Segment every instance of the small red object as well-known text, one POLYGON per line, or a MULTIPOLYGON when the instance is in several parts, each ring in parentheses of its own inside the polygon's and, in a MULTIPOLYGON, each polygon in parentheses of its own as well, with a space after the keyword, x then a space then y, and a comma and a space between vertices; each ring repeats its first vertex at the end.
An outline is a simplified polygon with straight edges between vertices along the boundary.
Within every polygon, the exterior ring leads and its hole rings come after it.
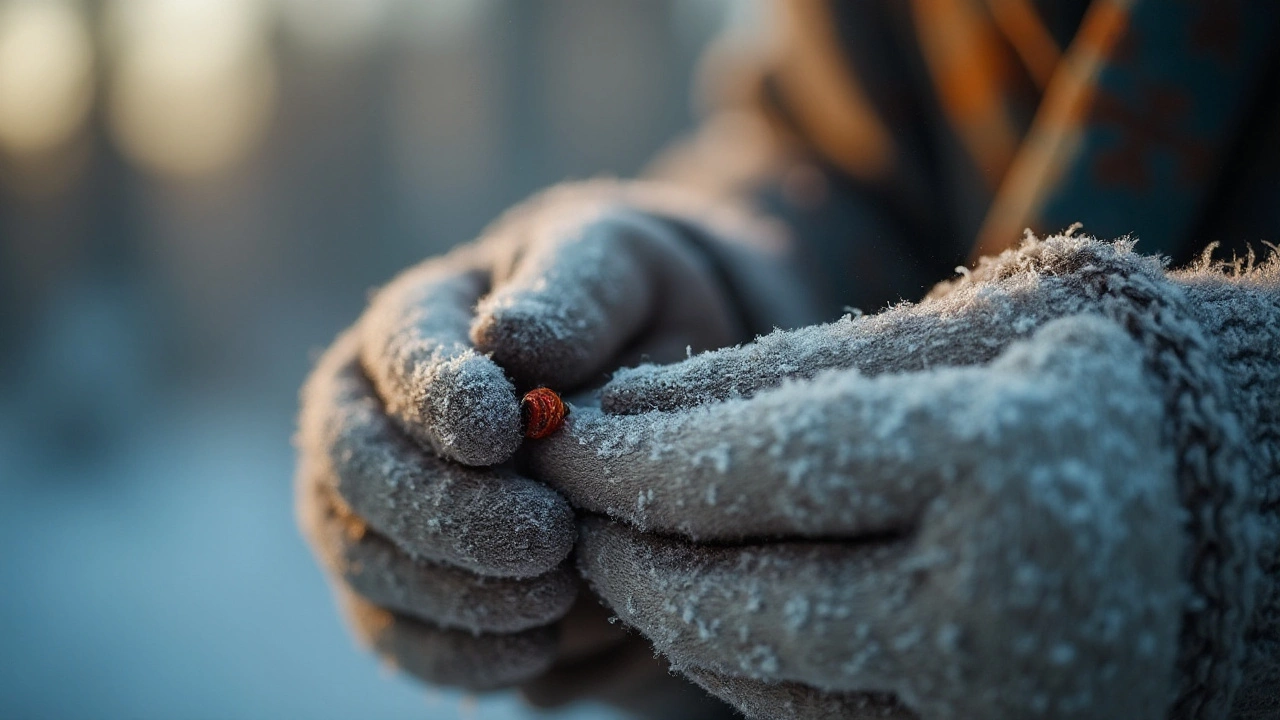
POLYGON ((532 439, 541 439, 550 435, 560 428, 564 419, 569 413, 569 409, 557 393, 547 387, 538 387, 525 394, 520 403, 522 419, 525 429, 525 437, 532 439))

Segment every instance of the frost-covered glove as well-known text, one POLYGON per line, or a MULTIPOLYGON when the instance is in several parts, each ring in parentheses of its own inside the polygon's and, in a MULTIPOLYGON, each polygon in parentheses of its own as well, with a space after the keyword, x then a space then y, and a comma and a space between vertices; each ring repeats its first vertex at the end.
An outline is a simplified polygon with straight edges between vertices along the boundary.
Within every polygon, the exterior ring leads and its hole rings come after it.
POLYGON ((1280 495, 1280 262, 1227 274, 1211 265, 1168 275, 1158 260, 1135 255, 1130 246, 1064 235, 1003 254, 919 304, 763 338, 677 363, 619 372, 602 391, 602 410, 576 409, 565 430, 531 449, 531 468, 580 508, 612 517, 582 523, 577 566, 603 601, 694 680, 754 718, 898 717, 951 718, 1203 718, 1270 717, 1277 688, 1276 506, 1280 495))
MULTIPOLYGON (((674 200, 661 186, 597 182, 554 189, 509 213, 477 242, 409 270, 377 293, 363 317, 326 352, 302 392, 297 498, 299 521, 322 563, 332 572, 357 634, 402 668, 431 682, 479 689, 512 685, 542 676, 556 663, 569 663, 631 641, 589 610, 568 615, 578 593, 577 576, 564 564, 576 537, 572 509, 555 491, 523 476, 509 459, 524 438, 518 402, 522 392, 542 383, 563 391, 603 381, 605 371, 640 357, 667 360, 741 339, 754 325, 808 322, 799 285, 788 278, 781 244, 729 244, 719 238, 752 239, 737 231, 736 220, 674 200), (774 307, 737 300, 765 295, 780 301, 774 307)), ((535 690, 543 698, 556 694, 544 686, 535 690)))

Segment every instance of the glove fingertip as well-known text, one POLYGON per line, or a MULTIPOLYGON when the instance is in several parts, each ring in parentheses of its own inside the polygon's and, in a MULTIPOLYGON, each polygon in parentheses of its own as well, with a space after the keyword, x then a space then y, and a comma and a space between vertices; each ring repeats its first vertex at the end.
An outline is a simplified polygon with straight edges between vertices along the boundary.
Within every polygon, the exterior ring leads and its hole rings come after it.
POLYGON ((478 573, 519 578, 541 575, 560 565, 573 549, 577 538, 574 513, 568 502, 557 493, 536 482, 520 478, 509 478, 509 491, 490 499, 490 505, 469 520, 470 527, 462 534, 469 537, 486 538, 486 542, 473 544, 471 562, 478 573))
POLYGON ((432 376, 424 384, 444 388, 446 392, 426 394, 419 401, 422 406, 421 413, 433 430, 427 440, 442 457, 472 466, 484 466, 498 464, 510 458, 522 440, 519 406, 514 387, 497 366, 487 358, 470 351, 464 355, 438 364, 424 373, 432 376))

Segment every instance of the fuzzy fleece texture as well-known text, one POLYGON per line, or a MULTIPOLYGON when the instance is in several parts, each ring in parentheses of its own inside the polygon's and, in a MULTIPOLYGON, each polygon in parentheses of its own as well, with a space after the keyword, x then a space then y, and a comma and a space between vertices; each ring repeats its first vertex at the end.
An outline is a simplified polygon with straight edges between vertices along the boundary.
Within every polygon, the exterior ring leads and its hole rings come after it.
POLYGON ((645 356, 665 361, 682 356, 687 348, 708 349, 741 339, 744 327, 789 327, 809 313, 798 283, 781 279, 789 273, 787 243, 760 230, 768 225, 725 212, 706 212, 707 206, 655 183, 596 181, 554 188, 507 212, 480 240, 406 271, 378 292, 358 325, 361 361, 388 413, 405 433, 441 457, 469 465, 491 465, 507 460, 521 441, 517 391, 544 384, 562 391, 597 382, 606 372, 645 356), (728 302, 722 267, 752 306, 736 309, 728 302), (732 233, 737 242, 719 241, 732 233))
POLYGON ((1067 235, 1028 242, 937 288, 925 302, 764 338, 669 365, 620 371, 601 393, 604 411, 576 408, 566 431, 534 447, 531 466, 581 509, 610 515, 625 524, 587 521, 579 538, 578 566, 607 604, 703 685, 754 717, 831 717, 840 692, 889 691, 926 718, 1067 717, 1199 718, 1266 717, 1276 692, 1276 531, 1280 273, 1276 259, 1168 273, 1159 260, 1135 254, 1130 244, 1067 235))
MULTIPOLYGON (((667 360, 743 338, 751 327, 797 324, 805 311, 797 283, 780 280, 787 268, 786 245, 761 223, 727 211, 706 212, 706 205, 663 185, 599 181, 553 188, 506 214, 476 242, 409 269, 375 294, 361 320, 326 352, 303 388, 298 437, 297 516, 304 533, 333 578, 356 635, 401 667, 430 681, 480 688, 527 683, 576 657, 572 638, 588 635, 582 624, 608 626, 602 619, 571 612, 581 583, 565 560, 575 540, 574 514, 562 496, 521 474, 509 460, 521 441, 518 394, 540 383, 563 389, 602 382, 608 370, 643 357, 667 360), (731 290, 742 289, 757 306, 733 307, 731 290), (450 665, 442 647, 464 653, 459 663, 450 665), (413 639, 444 638, 426 646, 413 639)), ((676 696, 693 694, 699 705, 716 704, 651 660, 658 686, 676 686, 676 696)), ((655 705, 631 682, 632 705, 655 705)))
POLYGON ((1077 317, 1048 325, 1035 342, 1017 346, 990 367, 946 369, 928 380, 908 374, 867 379, 849 371, 668 417, 583 415, 566 438, 554 459, 576 470, 603 464, 607 474, 557 478, 553 484, 578 503, 585 485, 607 485, 596 498, 608 504, 615 490, 634 499, 624 514, 635 524, 708 540, 748 542, 732 546, 695 545, 600 522, 585 522, 576 555, 583 574, 623 620, 641 629, 675 664, 762 681, 795 682, 832 692, 889 691, 927 718, 1015 718, 1042 711, 1057 717, 1096 717, 1103 701, 1120 717, 1146 718, 1171 697, 1172 671, 1162 683, 1148 680, 1153 671, 1173 667, 1182 595, 1178 564, 1180 540, 1170 454, 1158 441, 1162 405, 1140 367, 1138 346, 1116 326, 1096 317, 1077 317), (600 432, 638 441, 636 446, 612 444, 601 459, 600 432), (780 536, 826 540, 819 543, 758 540, 780 536), (710 439, 717 443, 706 460, 698 456, 710 439), (1084 670, 1105 665, 1109 674, 1084 670))
POLYGON ((744 328, 794 325, 807 312, 767 239, 741 245, 717 242, 759 224, 703 217, 650 185, 589 183, 551 190, 502 218, 480 241, 408 271, 378 293, 358 325, 333 344, 304 388, 299 434, 298 515, 359 637, 404 669, 432 682, 482 689, 518 685, 543 698, 581 691, 584 676, 651 701, 682 686, 647 680, 662 663, 624 662, 619 639, 581 641, 606 624, 586 612, 568 555, 577 542, 576 567, 603 601, 695 683, 752 717, 1094 718, 1263 718, 1275 714, 1280 665, 1279 523, 1280 261, 1202 264, 1173 273, 1129 244, 1067 235, 1029 242, 938 288, 923 302, 762 337, 750 344, 619 371, 600 393, 600 407, 578 406, 561 434, 522 447, 520 473, 510 459, 521 443, 516 398, 533 384, 588 388, 607 371, 647 356, 661 362, 731 341, 744 328))
POLYGON ((1251 257, 1228 264, 1212 263, 1207 259, 1192 269, 1172 274, 1173 279, 1184 287, 1192 313, 1204 329, 1225 374, 1233 411, 1239 416, 1247 439, 1245 450, 1250 469, 1249 514, 1257 518, 1257 586, 1255 607, 1245 632, 1245 657, 1241 684, 1230 716, 1239 720, 1257 720, 1280 717, 1280 263, 1274 253, 1260 265, 1251 257))

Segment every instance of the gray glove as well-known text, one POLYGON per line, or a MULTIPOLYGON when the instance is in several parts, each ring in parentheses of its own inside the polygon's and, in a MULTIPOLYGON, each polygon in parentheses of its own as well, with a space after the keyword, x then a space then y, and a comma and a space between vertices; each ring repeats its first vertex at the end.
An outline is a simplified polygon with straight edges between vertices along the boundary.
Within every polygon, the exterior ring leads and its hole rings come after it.
POLYGON ((1230 710, 1267 713, 1277 688, 1275 506, 1280 430, 1280 263, 1230 275, 1210 266, 1168 277, 1157 260, 1134 255, 1128 245, 1059 236, 1000 256, 921 303, 788 333, 670 365, 622 371, 602 390, 602 409, 576 408, 565 431, 532 448, 531 468, 582 509, 612 517, 583 522, 576 562, 598 596, 696 682, 755 718, 898 717, 917 713, 926 718, 1225 718, 1230 710))
MULTIPOLYGON (((764 245, 731 247, 717 240, 736 221, 690 223, 661 187, 599 182, 551 190, 505 216, 478 242, 409 270, 376 294, 364 316, 327 351, 302 392, 297 491, 298 519, 320 560, 336 578, 338 594, 359 636, 400 667, 431 682, 477 689, 508 686, 546 676, 556 663, 572 663, 640 641, 607 624, 593 602, 573 609, 579 581, 564 562, 576 540, 572 509, 556 492, 521 475, 510 459, 523 439, 518 402, 521 392, 541 383, 565 391, 603 380, 605 370, 642 357, 666 360, 740 339, 752 323, 803 322, 801 294, 789 306, 785 299, 797 285, 787 280, 778 256, 764 245), (748 295, 782 297, 781 312, 732 304, 734 288, 748 295)), ((671 683, 660 663, 649 660, 664 682, 671 683)), ((554 696, 543 686, 534 694, 554 696)))

